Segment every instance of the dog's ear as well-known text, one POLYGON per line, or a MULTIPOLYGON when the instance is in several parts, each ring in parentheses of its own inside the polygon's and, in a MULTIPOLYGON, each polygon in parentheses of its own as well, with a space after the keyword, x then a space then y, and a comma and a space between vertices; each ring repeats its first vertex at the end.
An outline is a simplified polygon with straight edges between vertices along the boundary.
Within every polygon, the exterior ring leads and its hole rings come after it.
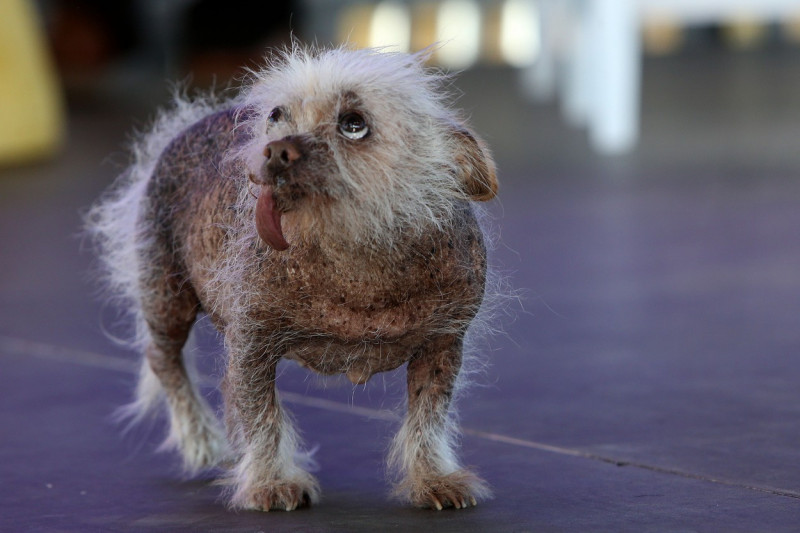
POLYGON ((466 127, 460 124, 450 124, 450 134, 455 146, 455 160, 457 167, 457 172, 465 191, 472 200, 479 201, 489 201, 497 195, 498 183, 495 164, 486 144, 466 127))

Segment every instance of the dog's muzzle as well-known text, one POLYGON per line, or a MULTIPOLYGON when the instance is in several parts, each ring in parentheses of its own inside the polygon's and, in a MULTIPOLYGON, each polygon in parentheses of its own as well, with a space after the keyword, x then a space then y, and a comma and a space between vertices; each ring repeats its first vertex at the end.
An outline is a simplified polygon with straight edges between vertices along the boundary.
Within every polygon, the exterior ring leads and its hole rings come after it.
POLYGON ((288 185, 290 178, 290 171, 292 166, 303 157, 302 149, 292 137, 285 138, 268 143, 264 149, 265 160, 258 176, 251 174, 250 178, 255 184, 262 185, 255 211, 255 222, 257 231, 262 240, 274 249, 280 251, 287 249, 289 245, 283 234, 281 223, 281 217, 285 209, 276 197, 276 193, 288 185))

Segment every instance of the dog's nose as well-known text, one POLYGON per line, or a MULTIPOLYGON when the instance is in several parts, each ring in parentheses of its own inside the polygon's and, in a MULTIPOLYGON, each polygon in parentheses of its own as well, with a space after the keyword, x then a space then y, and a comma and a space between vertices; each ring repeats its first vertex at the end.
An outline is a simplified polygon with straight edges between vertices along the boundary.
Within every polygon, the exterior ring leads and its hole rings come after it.
POLYGON ((296 144, 286 139, 274 141, 267 144, 264 150, 264 154, 267 159, 267 164, 270 169, 284 169, 290 166, 301 157, 301 152, 296 144))

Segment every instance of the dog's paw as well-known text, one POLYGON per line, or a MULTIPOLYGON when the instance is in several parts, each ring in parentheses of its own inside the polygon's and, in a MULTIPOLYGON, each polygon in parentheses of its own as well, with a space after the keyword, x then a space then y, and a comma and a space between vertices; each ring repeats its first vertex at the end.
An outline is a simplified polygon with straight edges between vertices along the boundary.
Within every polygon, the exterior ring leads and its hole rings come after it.
POLYGON ((318 489, 314 483, 305 483, 290 481, 277 481, 270 485, 252 490, 248 495, 244 496, 240 506, 246 509, 263 511, 278 510, 292 511, 298 508, 307 507, 318 500, 318 489))
POLYGON ((477 505, 478 500, 490 497, 490 491, 486 483, 476 475, 466 470, 460 470, 449 474, 438 476, 423 476, 412 480, 408 480, 398 489, 406 492, 409 499, 415 506, 440 510, 449 507, 461 509, 477 505))

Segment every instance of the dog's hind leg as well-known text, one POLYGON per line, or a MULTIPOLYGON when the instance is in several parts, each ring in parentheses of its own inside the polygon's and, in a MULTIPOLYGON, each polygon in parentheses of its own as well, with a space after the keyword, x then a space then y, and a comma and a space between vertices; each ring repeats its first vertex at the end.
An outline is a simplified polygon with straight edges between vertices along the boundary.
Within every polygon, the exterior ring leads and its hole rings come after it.
POLYGON ((176 449, 181 453, 185 470, 190 473, 215 465, 227 456, 227 442, 218 420, 191 380, 183 360, 182 351, 198 313, 199 305, 193 290, 186 284, 178 284, 173 276, 149 276, 149 290, 145 292, 151 297, 142 303, 142 313, 148 333, 148 342, 145 348, 145 366, 140 377, 139 392, 157 390, 159 384, 165 393, 169 414, 169 434, 161 449, 176 449))

